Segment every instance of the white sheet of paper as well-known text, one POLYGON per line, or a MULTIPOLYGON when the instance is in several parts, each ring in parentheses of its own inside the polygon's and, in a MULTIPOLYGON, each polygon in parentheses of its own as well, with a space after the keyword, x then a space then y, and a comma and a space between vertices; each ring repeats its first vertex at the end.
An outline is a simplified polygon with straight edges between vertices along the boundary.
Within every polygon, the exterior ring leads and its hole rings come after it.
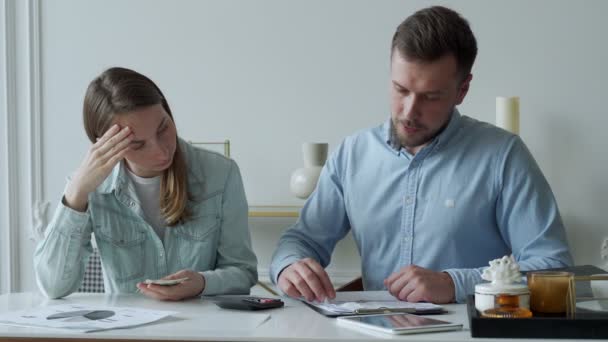
POLYGON ((252 331, 264 323, 271 318, 271 315, 267 314, 251 312, 252 311, 242 312, 231 310, 228 312, 224 312, 222 308, 219 312, 208 313, 197 317, 205 323, 196 327, 202 331, 219 331, 223 332, 228 331, 252 331))
POLYGON ((168 316, 176 314, 178 312, 134 308, 130 307, 93 306, 89 305, 71 304, 62 304, 50 306, 34 308, 0 314, 0 324, 18 326, 66 329, 72 331, 85 333, 90 332, 129 327, 154 322, 168 316))
POLYGON ((441 309, 441 306, 431 303, 415 303, 400 301, 393 296, 387 291, 347 291, 343 292, 336 292, 336 298, 332 300, 328 300, 322 303, 312 302, 307 302, 326 311, 338 314, 354 313, 358 310, 370 310, 382 308, 391 309, 411 309, 412 312, 417 311, 431 311, 441 309))

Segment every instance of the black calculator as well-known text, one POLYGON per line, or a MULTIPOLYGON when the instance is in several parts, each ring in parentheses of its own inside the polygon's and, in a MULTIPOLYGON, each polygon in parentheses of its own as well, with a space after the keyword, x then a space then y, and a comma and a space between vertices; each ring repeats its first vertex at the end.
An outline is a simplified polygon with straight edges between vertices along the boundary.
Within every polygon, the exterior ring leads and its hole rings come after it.
POLYGON ((261 310, 284 307, 284 303, 281 299, 275 298, 270 298, 254 296, 215 296, 207 298, 212 301, 221 308, 241 310, 261 310))

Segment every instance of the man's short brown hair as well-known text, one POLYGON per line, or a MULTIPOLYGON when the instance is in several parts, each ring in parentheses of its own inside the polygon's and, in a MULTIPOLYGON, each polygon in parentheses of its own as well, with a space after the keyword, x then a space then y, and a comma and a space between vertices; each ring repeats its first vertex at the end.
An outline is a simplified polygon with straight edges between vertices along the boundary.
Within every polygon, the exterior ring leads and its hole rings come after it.
POLYGON ((414 61, 433 62, 446 55, 452 54, 456 58, 462 78, 466 78, 470 73, 477 54, 477 45, 476 40, 467 20, 454 10, 440 6, 432 6, 418 11, 404 20, 398 27, 393 37, 391 49, 391 55, 397 50, 403 58, 414 61))

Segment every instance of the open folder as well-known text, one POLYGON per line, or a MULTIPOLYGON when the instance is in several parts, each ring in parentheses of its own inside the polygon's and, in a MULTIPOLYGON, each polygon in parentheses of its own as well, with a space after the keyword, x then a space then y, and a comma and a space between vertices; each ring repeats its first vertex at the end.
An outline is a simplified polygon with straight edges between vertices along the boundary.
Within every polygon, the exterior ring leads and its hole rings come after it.
POLYGON ((327 300, 324 302, 314 302, 304 301, 304 303, 323 315, 330 317, 334 317, 352 315, 360 315, 384 313, 396 312, 420 314, 436 314, 444 312, 442 306, 430 303, 414 303, 401 301, 392 296, 388 291, 345 291, 343 292, 336 292, 336 298, 332 300, 327 300))

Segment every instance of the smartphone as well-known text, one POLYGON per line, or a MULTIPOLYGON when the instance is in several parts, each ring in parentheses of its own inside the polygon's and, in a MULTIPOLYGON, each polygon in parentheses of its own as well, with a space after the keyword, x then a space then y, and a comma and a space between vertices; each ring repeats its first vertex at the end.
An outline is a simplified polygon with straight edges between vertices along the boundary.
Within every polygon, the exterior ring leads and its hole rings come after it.
POLYGON ((337 318, 338 323, 347 326, 365 330, 378 331, 393 334, 405 334, 454 330, 462 330, 462 324, 453 323, 436 319, 411 314, 395 313, 389 314, 370 315, 354 316, 345 316, 337 318))
POLYGON ((161 279, 153 280, 147 279, 143 282, 146 284, 152 284, 166 286, 170 286, 179 284, 187 280, 189 280, 189 278, 185 277, 184 278, 174 279, 161 279))
POLYGON ((266 309, 279 308, 284 306, 284 302, 280 299, 276 298, 261 297, 255 296, 224 295, 222 296, 205 297, 221 308, 251 311, 252 310, 262 310, 266 309))

